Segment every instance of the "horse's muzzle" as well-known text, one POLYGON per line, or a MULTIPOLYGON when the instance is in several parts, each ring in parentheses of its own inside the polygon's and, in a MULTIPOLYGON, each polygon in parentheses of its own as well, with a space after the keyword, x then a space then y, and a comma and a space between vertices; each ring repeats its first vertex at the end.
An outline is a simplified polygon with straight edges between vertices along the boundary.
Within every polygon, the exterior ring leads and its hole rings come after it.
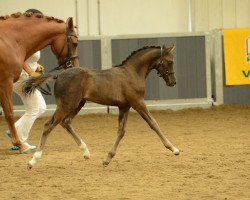
POLYGON ((176 85, 176 81, 169 83, 167 83, 167 86, 172 87, 176 85))
POLYGON ((172 78, 167 77, 163 79, 165 80, 167 86, 172 87, 176 85, 176 79, 174 78, 170 79, 172 78))

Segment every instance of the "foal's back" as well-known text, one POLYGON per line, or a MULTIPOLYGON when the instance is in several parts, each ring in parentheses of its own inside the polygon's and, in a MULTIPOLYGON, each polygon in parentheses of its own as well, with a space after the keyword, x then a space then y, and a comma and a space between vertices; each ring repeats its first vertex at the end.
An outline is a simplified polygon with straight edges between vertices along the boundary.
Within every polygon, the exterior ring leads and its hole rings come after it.
POLYGON ((137 98, 134 94, 140 94, 139 88, 138 79, 134 78, 128 70, 124 67, 117 67, 107 70, 102 70, 98 71, 93 69, 87 68, 73 68, 66 70, 59 75, 57 80, 55 84, 55 91, 54 91, 56 99, 65 102, 86 100, 97 103, 105 105, 110 105, 117 106, 128 105, 132 98, 137 98))

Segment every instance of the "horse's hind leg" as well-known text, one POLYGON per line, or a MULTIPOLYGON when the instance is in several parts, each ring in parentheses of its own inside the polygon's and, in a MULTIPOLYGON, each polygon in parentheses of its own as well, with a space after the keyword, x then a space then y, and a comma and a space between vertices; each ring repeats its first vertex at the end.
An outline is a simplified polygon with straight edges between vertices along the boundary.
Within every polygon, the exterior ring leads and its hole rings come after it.
POLYGON ((103 163, 104 166, 107 166, 111 161, 114 156, 115 156, 117 149, 118 146, 125 133, 125 126, 126 124, 129 111, 129 108, 119 108, 118 126, 117 138, 112 148, 108 154, 106 159, 103 163))
POLYGON ((44 124, 44 128, 43 133, 41 138, 37 149, 33 156, 33 158, 29 161, 28 166, 29 170, 30 169, 37 163, 38 159, 40 159, 42 155, 43 150, 48 136, 52 130, 53 130, 58 123, 60 123, 65 116, 66 115, 64 111, 60 109, 57 108, 55 112, 51 118, 44 124))
POLYGON ((154 118, 152 117, 145 104, 144 101, 132 107, 142 116, 142 117, 148 124, 157 134, 160 138, 166 148, 172 151, 175 155, 179 155, 179 149, 176 148, 162 133, 159 126, 154 118))
POLYGON ((81 101, 78 107, 70 113, 69 114, 61 123, 61 126, 65 129, 66 129, 68 133, 70 133, 77 144, 84 153, 84 157, 85 159, 89 159, 90 158, 90 154, 86 144, 84 142, 77 133, 76 133, 71 125, 72 120, 77 114, 84 105, 86 101, 81 101))

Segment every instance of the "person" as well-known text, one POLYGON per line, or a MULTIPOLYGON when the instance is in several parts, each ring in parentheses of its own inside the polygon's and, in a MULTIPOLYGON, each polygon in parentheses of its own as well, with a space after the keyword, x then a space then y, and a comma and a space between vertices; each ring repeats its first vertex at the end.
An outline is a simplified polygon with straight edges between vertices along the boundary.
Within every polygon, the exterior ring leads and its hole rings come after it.
MULTIPOLYGON (((26 81, 29 76, 35 77, 39 76, 42 72, 44 70, 43 66, 38 63, 38 61, 40 58, 40 51, 38 51, 26 60, 23 69, 19 78, 17 82, 14 83, 13 91, 20 96, 25 108, 25 112, 23 116, 18 119, 15 123, 16 130, 21 142, 26 144, 29 148, 31 150, 37 149, 36 148, 36 146, 33 146, 28 143, 29 134, 32 127, 36 119, 44 113, 46 109, 46 104, 44 99, 40 91, 39 90, 35 90, 35 92, 30 95, 26 95, 22 92, 23 82, 25 79, 26 81)), ((30 9, 25 12, 41 13, 42 14, 39 10, 34 9, 30 9)), ((19 147, 15 146, 14 146, 9 147, 13 150, 19 150, 19 147)), ((10 131, 8 130, 7 129, 6 134, 7 136, 11 137, 10 131)))

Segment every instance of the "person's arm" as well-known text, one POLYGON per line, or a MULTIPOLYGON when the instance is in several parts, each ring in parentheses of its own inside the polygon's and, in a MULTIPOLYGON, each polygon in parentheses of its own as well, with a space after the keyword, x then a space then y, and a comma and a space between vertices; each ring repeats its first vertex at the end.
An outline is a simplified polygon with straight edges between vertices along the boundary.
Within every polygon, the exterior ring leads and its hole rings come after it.
POLYGON ((29 74, 30 76, 33 71, 29 65, 25 62, 23 68, 26 73, 28 73, 28 76, 29 74))
POLYGON ((28 73, 29 76, 36 77, 40 76, 41 74, 32 70, 30 66, 25 62, 23 68, 26 73, 28 73))

